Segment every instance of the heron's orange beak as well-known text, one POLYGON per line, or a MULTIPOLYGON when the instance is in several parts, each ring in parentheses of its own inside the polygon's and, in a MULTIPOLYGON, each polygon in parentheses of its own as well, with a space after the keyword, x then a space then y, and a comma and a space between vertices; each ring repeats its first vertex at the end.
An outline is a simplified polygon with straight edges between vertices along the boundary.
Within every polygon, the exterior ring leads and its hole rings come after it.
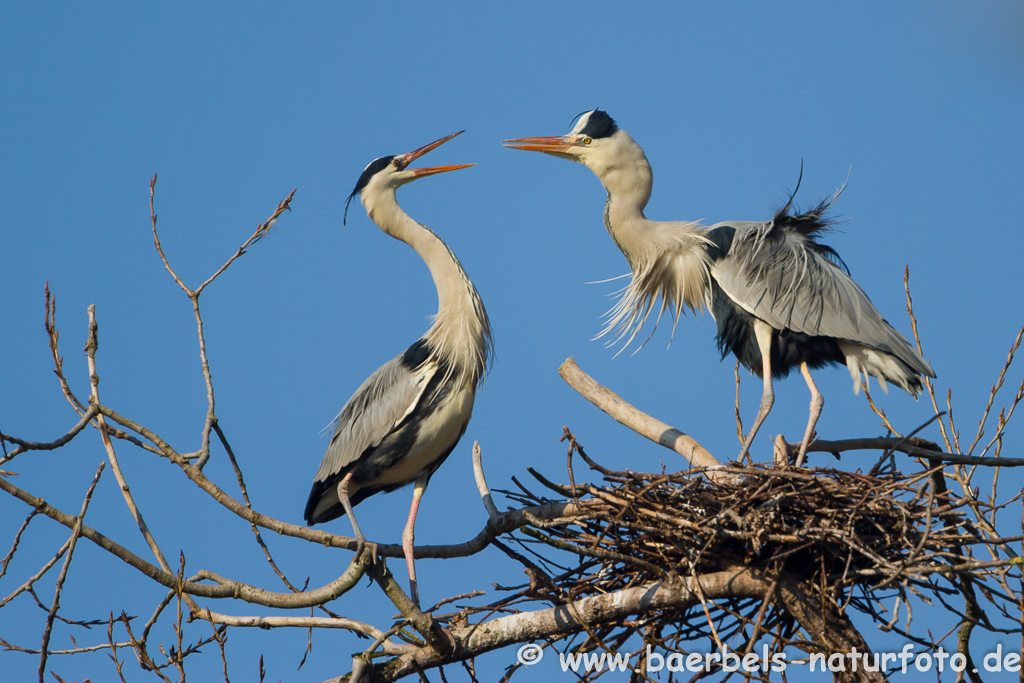
POLYGON ((537 151, 552 154, 568 154, 576 147, 584 146, 575 137, 565 136, 547 136, 545 137, 528 137, 504 140, 503 145, 509 148, 530 151, 537 151))
POLYGON ((431 167, 425 168, 409 169, 410 174, 411 173, 417 178, 440 173, 458 170, 477 165, 474 163, 466 164, 431 167))
POLYGON ((439 140, 435 140, 429 144, 425 144, 417 150, 414 150, 407 155, 400 156, 401 162, 401 168, 404 169, 418 159, 432 150, 436 150, 436 148, 455 137, 467 131, 461 130, 457 133, 453 133, 450 135, 446 135, 439 140))
MULTIPOLYGON (((419 148, 400 157, 402 161, 402 170, 406 169, 413 161, 466 131, 460 131, 437 140, 419 148)), ((462 165, 454 165, 417 169, 409 169, 409 173, 413 174, 415 178, 466 168, 476 164, 464 164, 462 165)))

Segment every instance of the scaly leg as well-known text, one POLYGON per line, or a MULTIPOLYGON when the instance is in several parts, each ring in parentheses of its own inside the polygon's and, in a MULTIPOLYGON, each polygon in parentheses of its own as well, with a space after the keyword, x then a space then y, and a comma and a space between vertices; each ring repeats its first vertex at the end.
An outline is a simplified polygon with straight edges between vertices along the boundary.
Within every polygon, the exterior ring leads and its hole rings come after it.
POLYGON ((824 402, 823 396, 818 389, 813 381, 808 367, 806 363, 800 363, 800 369, 806 381, 811 393, 810 413, 808 423, 803 440, 801 444, 798 456, 795 463, 797 467, 803 466, 808 446, 812 442, 814 435, 814 427, 821 414, 824 402))
POLYGON ((762 367, 764 387, 762 399, 758 414, 745 440, 743 447, 737 459, 742 460, 747 454, 760 427, 770 411, 774 402, 774 396, 770 356, 771 343, 774 332, 773 328, 758 319, 754 321, 754 331, 762 359, 762 367))
POLYGON ((413 496, 407 524, 403 532, 403 549, 406 560, 410 583, 410 596, 416 607, 420 606, 413 554, 414 533, 415 522, 421 498, 426 488, 429 478, 422 475, 414 484, 413 496))
POLYGON ((354 515, 353 509, 348 495, 349 489, 349 485, 354 473, 350 471, 339 483, 337 487, 337 491, 339 499, 352 525, 357 541, 356 555, 358 556, 362 551, 365 545, 366 541, 361 531, 354 515))

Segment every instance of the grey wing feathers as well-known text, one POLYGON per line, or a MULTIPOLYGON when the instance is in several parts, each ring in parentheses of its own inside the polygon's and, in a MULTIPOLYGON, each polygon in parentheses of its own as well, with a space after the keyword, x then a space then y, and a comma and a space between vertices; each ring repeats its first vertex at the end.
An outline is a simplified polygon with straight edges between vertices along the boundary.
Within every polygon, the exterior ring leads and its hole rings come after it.
POLYGON ((751 223, 733 223, 736 233, 728 255, 711 264, 711 273, 725 293, 743 309, 777 329, 788 329, 812 336, 826 336, 850 341, 888 352, 918 373, 935 376, 930 368, 902 335, 885 321, 864 292, 850 276, 829 259, 806 246, 803 235, 790 233, 778 240, 761 239, 769 224, 751 223))
POLYGON ((377 370, 358 388, 332 423, 334 431, 315 480, 324 481, 358 459, 366 449, 377 445, 394 430, 417 405, 430 379, 437 370, 437 364, 428 362, 413 370, 400 363, 404 354, 400 354, 386 363, 377 370))

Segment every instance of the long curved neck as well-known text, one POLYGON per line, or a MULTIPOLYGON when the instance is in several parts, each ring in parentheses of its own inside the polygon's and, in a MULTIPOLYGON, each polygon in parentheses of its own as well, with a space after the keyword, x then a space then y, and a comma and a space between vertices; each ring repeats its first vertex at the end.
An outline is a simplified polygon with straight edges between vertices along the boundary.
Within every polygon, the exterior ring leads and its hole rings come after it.
POLYGON ((456 256, 438 235, 406 214, 396 201, 395 192, 391 190, 369 197, 363 196, 363 203, 370 217, 385 233, 411 246, 423 260, 430 271, 438 295, 438 311, 431 326, 423 336, 432 347, 451 364, 453 372, 465 372, 474 385, 482 380, 491 354, 491 334, 489 320, 478 292, 456 256))
POLYGON ((624 131, 619 130, 608 142, 612 146, 605 153, 585 161, 601 182, 608 194, 604 214, 605 225, 611 237, 634 268, 643 257, 651 222, 643 213, 650 198, 653 185, 653 173, 649 162, 642 148, 624 131))
MULTIPOLYGON (((633 274, 633 279, 613 312, 606 332, 617 325, 627 329, 636 323, 642 323, 658 295, 679 314, 684 306, 696 310, 704 304, 708 274, 704 247, 707 242, 700 223, 680 221, 666 222, 649 220, 644 214, 653 186, 653 172, 643 149, 624 131, 620 130, 609 140, 613 146, 587 163, 608 193, 604 214, 605 225, 613 240, 628 260, 633 274)), ((637 333, 634 327, 630 335, 637 333)))

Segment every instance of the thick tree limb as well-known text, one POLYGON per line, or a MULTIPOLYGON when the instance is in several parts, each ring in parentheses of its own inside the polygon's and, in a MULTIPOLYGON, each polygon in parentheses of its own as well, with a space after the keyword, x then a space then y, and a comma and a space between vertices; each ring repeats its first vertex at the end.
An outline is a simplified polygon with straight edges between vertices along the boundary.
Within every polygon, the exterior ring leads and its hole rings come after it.
POLYGON ((575 363, 574 359, 568 358, 559 369, 559 374, 567 384, 600 409, 618 422, 647 438, 681 455, 692 467, 704 469, 706 474, 711 480, 718 476, 714 471, 723 465, 690 436, 638 410, 609 389, 601 385, 588 375, 575 363))
MULTIPOLYGON (((820 653, 827 657, 835 653, 851 653, 855 647, 858 653, 870 653, 871 649, 845 613, 840 612, 833 602, 823 601, 809 593, 792 577, 781 579, 776 594, 776 599, 812 639, 811 642, 795 643, 810 653, 820 653)), ((840 674, 837 680, 848 681, 871 682, 888 680, 881 672, 865 671, 863 667, 858 667, 856 672, 850 671, 840 674)))
MULTIPOLYGON (((574 602, 572 606, 562 605, 547 609, 499 617, 485 623, 452 630, 452 634, 461 645, 458 654, 446 656, 427 648, 420 649, 417 653, 403 656, 377 668, 376 673, 383 681, 392 681, 421 669, 427 669, 466 659, 510 645, 583 631, 585 623, 591 627, 658 610, 677 609, 699 604, 698 590, 708 600, 732 598, 758 598, 765 595, 772 581, 761 573, 746 569, 737 569, 671 581, 662 581, 603 595, 584 598, 574 602)), ((349 680, 346 675, 331 682, 342 683, 349 680)))
MULTIPOLYGON (((752 598, 759 599, 773 593, 775 602, 785 608, 814 640, 803 645, 808 651, 826 653, 871 652, 867 643, 845 615, 832 604, 823 605, 794 581, 785 579, 777 582, 761 572, 745 568, 729 570, 635 587, 608 594, 579 599, 571 605, 561 605, 547 609, 499 617, 485 623, 451 630, 460 647, 455 654, 443 655, 427 647, 404 655, 376 668, 377 680, 391 681, 416 672, 471 658, 492 650, 530 641, 562 636, 631 617, 646 615, 659 610, 674 610, 697 605, 702 601, 752 598)), ((848 680, 869 682, 885 680, 879 673, 859 672, 848 680)), ((351 679, 346 676, 332 679, 331 683, 343 683, 351 679)))

